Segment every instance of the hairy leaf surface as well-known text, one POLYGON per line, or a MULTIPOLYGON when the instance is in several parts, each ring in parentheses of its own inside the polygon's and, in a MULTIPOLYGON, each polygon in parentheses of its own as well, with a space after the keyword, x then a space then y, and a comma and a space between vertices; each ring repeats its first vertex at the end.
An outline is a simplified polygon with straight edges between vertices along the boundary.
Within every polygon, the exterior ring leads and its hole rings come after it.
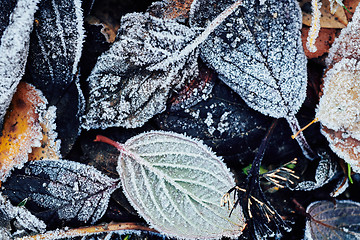
POLYGON ((307 221, 306 225, 305 234, 305 240, 325 239, 329 240, 348 239, 360 239, 360 204, 357 202, 346 200, 342 200, 335 203, 328 201, 321 201, 315 202, 309 205, 307 209, 307 213, 311 215, 311 219, 307 221))
MULTIPOLYGON (((0 41, 0 93, 0 129, 7 109, 10 104, 13 95, 19 82, 24 74, 29 45, 30 34, 33 24, 35 11, 37 10, 37 5, 40 0, 18 0, 14 9, 13 9, 11 17, 1 16, 5 18, 0 21, 5 21, 9 18, 9 23, 4 30, 3 23, 1 23, 1 33, 2 33, 0 41)), ((1 3, 0 7, 4 8, 8 6, 5 4, 1 3)))
POLYGON ((228 209, 220 207, 220 199, 235 183, 232 175, 222 161, 202 143, 188 137, 170 132, 153 131, 135 136, 127 141, 124 145, 120 145, 120 152, 118 170, 121 178, 124 191, 130 202, 139 213, 148 222, 156 229, 168 235, 183 238, 219 238, 223 235, 233 237, 240 235, 244 225, 244 221, 241 209, 234 211, 230 218, 228 209))
POLYGON ((115 126, 120 126, 132 128, 141 126, 154 115, 165 110, 165 104, 172 89, 178 89, 184 82, 198 74, 197 63, 197 50, 187 54, 164 63, 164 61, 180 52, 196 35, 191 29, 172 20, 163 20, 146 14, 132 13, 122 17, 118 39, 111 48, 100 57, 88 80, 90 87, 90 94, 88 110, 83 127, 88 128, 105 128, 115 126))
MULTIPOLYGON (((280 0, 256 1, 244 0, 238 9, 219 26, 201 46, 201 58, 219 73, 219 77, 243 98, 248 105, 266 115, 278 118, 294 115, 299 109, 305 99, 307 78, 306 65, 307 61, 303 51, 300 35, 301 23, 301 12, 297 2, 292 0, 280 0)), ((219 2, 215 0, 198 0, 192 7, 190 18, 193 27, 205 27, 208 20, 212 20, 216 15, 234 1, 230 0, 219 2)))
POLYGON ((105 214, 111 193, 118 188, 119 182, 104 175, 93 167, 70 161, 62 160, 45 160, 43 161, 36 161, 28 163, 24 168, 13 173, 11 177, 4 184, 5 189, 4 194, 8 195, 13 202, 19 202, 26 198, 29 199, 27 205, 28 209, 41 219, 55 221, 59 219, 69 220, 76 219, 80 221, 94 223, 105 214), (58 218, 53 218, 55 213, 58 218))

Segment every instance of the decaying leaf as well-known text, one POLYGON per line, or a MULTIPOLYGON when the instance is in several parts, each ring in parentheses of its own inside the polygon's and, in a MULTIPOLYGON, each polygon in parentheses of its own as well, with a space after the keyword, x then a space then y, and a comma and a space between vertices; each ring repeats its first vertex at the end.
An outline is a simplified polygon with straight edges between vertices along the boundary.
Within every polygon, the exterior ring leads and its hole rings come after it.
POLYGON ((55 105, 57 103, 71 83, 75 80, 75 75, 78 70, 78 63, 80 59, 84 36, 83 23, 83 19, 80 0, 43 0, 39 5, 39 10, 35 15, 36 22, 31 37, 29 56, 29 68, 33 81, 32 83, 43 92, 51 105, 55 105))
POLYGON ((34 215, 49 222, 59 219, 63 219, 69 221, 76 218, 78 221, 94 223, 102 217, 107 208, 110 195, 113 191, 119 187, 119 181, 110 178, 104 175, 99 171, 92 167, 75 162, 64 160, 46 160, 40 161, 27 162, 24 168, 13 173, 3 185, 5 189, 3 193, 9 197, 12 202, 19 202, 28 197, 27 207, 34 215))
POLYGON ((32 86, 23 82, 18 85, 18 89, 13 98, 10 107, 11 111, 8 112, 5 118, 4 127, 0 141, 0 181, 2 181, 8 176, 10 171, 15 167, 20 168, 28 159, 28 154, 31 153, 33 147, 41 147, 42 131, 40 124, 40 117, 43 111, 45 110, 47 101, 44 97, 41 92, 37 90, 32 86))
POLYGON ((40 142, 41 143, 40 147, 34 147, 31 152, 28 156, 29 161, 37 160, 50 159, 55 159, 57 160, 61 158, 60 149, 61 141, 57 137, 56 126, 55 122, 56 114, 56 109, 54 106, 50 106, 47 111, 43 113, 40 120, 40 124, 42 131, 42 138, 40 142))
MULTIPOLYGON (((6 23, 6 28, 4 28, 4 22, 0 23, 1 27, 0 60, 0 130, 3 123, 3 120, 7 109, 10 104, 12 97, 16 90, 16 88, 22 77, 25 71, 25 66, 29 47, 30 33, 32 29, 34 18, 34 14, 37 9, 37 5, 40 0, 18 0, 15 7, 11 13, 11 17, 6 17, 7 13, 0 21, 10 21, 6 23)), ((5 8, 9 7, 11 11, 11 5, 1 3, 0 7, 5 8)), ((5 3, 9 1, 1 1, 5 3)))
POLYGON ((223 236, 234 237, 240 235, 244 225, 244 221, 241 209, 233 213, 230 218, 227 209, 220 206, 219 202, 223 194, 235 185, 232 175, 223 162, 202 143, 183 135, 170 132, 155 131, 141 134, 130 139, 123 145, 102 137, 97 140, 109 142, 120 150, 119 160, 117 169, 120 175, 124 192, 132 205, 151 226, 167 235, 182 238, 197 238, 202 239, 219 238, 223 236))
POLYGON ((312 203, 308 206, 306 211, 310 216, 306 224, 305 237, 306 240, 324 239, 328 240, 349 239, 360 239, 360 204, 357 202, 346 200, 343 200, 334 202, 326 201, 320 201, 312 203))
POLYGON ((318 36, 315 43, 315 48, 316 46, 317 50, 315 53, 309 51, 306 47, 306 43, 309 31, 309 27, 304 27, 301 29, 302 35, 302 42, 304 47, 305 55, 309 58, 317 58, 325 54, 326 53, 328 53, 331 46, 335 39, 337 29, 321 28, 318 36))
MULTIPOLYGON (((323 28, 344 28, 346 27, 348 23, 345 11, 342 7, 338 7, 334 13, 332 13, 331 8, 331 4, 329 0, 322 0, 321 3, 322 6, 320 10, 321 11, 320 26, 323 28)), ((311 26, 312 15, 311 8, 311 0, 303 0, 299 3, 303 11, 302 12, 303 15, 302 20, 303 24, 307 26, 311 26)))
POLYGON ((155 2, 150 6, 148 10, 151 14, 160 18, 171 19, 176 19, 179 21, 184 21, 189 18, 189 13, 191 5, 194 0, 162 0, 164 1, 159 1, 155 2))
POLYGON ((326 62, 329 68, 324 78, 324 84, 323 95, 320 100, 317 110, 317 116, 323 126, 322 132, 327 138, 333 151, 346 161, 351 164, 355 172, 360 172, 359 152, 360 146, 358 143, 360 140, 360 127, 358 119, 360 115, 360 107, 359 103, 360 99, 360 73, 359 75, 360 63, 359 31, 360 13, 360 8, 357 8, 352 21, 341 33, 338 39, 336 39, 330 51, 329 56, 326 62))
MULTIPOLYGON (((219 74, 219 78, 241 96, 250 107, 264 114, 277 118, 286 118, 295 134, 298 130, 298 124, 295 115, 305 99, 307 79, 306 65, 307 61, 302 47, 300 33, 301 25, 301 12, 297 2, 292 0, 287 0, 253 1, 246 0, 241 2, 240 7, 217 28, 201 45, 200 57, 219 74)), ((222 1, 221 4, 217 1, 199 0, 192 7, 190 21, 193 27, 204 27, 220 12, 231 4, 232 0, 222 1)), ((301 134, 297 140, 302 148, 305 156, 309 158, 315 157, 301 134)))
POLYGON ((198 75, 197 57, 198 53, 197 48, 199 44, 205 40, 213 30, 240 5, 240 0, 224 10, 196 39, 196 33, 190 28, 171 20, 164 20, 147 14, 133 13, 125 15, 122 19, 119 34, 119 40, 113 44, 111 48, 100 57, 88 80, 90 87, 90 94, 88 111, 84 119, 83 127, 87 129, 92 128, 104 128, 118 126, 133 128, 141 126, 156 114, 165 110, 167 100, 171 92, 180 88, 185 83, 198 75))

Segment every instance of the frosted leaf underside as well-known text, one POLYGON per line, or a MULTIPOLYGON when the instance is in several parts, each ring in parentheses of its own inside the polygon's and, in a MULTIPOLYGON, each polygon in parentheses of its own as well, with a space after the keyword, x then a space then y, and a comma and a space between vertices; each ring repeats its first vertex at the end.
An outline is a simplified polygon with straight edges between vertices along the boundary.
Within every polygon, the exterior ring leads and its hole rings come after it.
MULTIPOLYGON (((301 12, 297 2, 292 0, 272 0, 262 1, 244 0, 239 8, 222 23, 207 39, 201 46, 200 55, 205 62, 219 73, 219 77, 245 100, 248 105, 264 114, 277 118, 293 115, 298 111, 306 96, 306 85, 307 81, 306 60, 301 43, 300 32, 302 21, 301 12)), ((198 0, 192 8, 191 23, 194 27, 204 27, 220 12, 234 1, 229 0, 220 2, 213 0, 198 0)))
POLYGON ((115 126, 120 126, 128 128, 132 128, 141 126, 154 115, 165 110, 165 104, 172 90, 177 89, 187 80, 197 76, 198 72, 197 63, 197 51, 193 51, 182 57, 176 57, 178 52, 182 50, 196 36, 192 30, 171 20, 165 20, 150 16, 149 14, 131 13, 122 18, 118 36, 119 40, 114 43, 111 48, 100 57, 88 80, 90 88, 90 94, 88 111, 84 119, 83 128, 105 128, 115 126), (150 68, 170 58, 174 59, 156 70, 150 68))
POLYGON ((48 99, 50 104, 55 104, 63 94, 70 84, 74 79, 81 53, 84 36, 83 23, 83 19, 80 0, 47 0, 41 2, 39 6, 40 10, 36 12, 35 17, 36 21, 31 37, 29 56, 30 60, 29 67, 33 80, 34 84, 40 88, 48 99))
POLYGON ((4 194, 6 194, 14 201, 21 199, 29 198, 28 207, 33 203, 44 209, 34 214, 42 218, 47 218, 55 213, 57 214, 58 218, 67 220, 76 219, 79 221, 94 223, 105 214, 111 193, 118 187, 119 182, 104 175, 93 167, 74 162, 63 160, 44 160, 31 162, 24 167, 23 172, 16 172, 4 183, 5 189, 4 194))
POLYGON ((160 131, 141 134, 130 139, 124 144, 125 152, 120 155, 118 168, 121 178, 124 191, 130 202, 139 213, 148 222, 156 229, 168 235, 183 238, 219 238, 223 235, 233 237, 240 235, 244 222, 241 209, 236 209, 230 217, 228 209, 220 206, 220 198, 235 184, 232 175, 226 167, 220 158, 216 157, 209 149, 199 142, 183 135, 160 131))
POLYGON ((346 200, 342 200, 340 201, 336 201, 336 204, 330 201, 320 201, 312 203, 308 206, 307 211, 316 221, 312 219, 307 221, 306 225, 305 234, 305 240, 327 239, 327 240, 350 239, 360 239, 360 204, 357 202, 346 200), (324 224, 329 225, 324 227, 324 224))
MULTIPOLYGON (((40 0, 18 0, 15 7, 14 7, 6 27, 1 23, 0 56, 0 126, 2 125, 4 116, 19 82, 24 74, 29 45, 30 34, 33 24, 35 11, 37 10, 37 5, 40 0)), ((0 7, 5 7, 5 3, 1 3, 0 7)), ((6 18, 1 21, 7 20, 6 16, 1 16, 6 18)))

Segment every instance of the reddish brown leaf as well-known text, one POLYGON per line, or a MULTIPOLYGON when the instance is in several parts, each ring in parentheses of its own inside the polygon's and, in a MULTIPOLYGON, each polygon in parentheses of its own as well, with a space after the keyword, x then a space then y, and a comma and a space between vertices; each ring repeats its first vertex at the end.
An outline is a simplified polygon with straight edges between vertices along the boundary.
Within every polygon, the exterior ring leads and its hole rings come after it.
POLYGON ((335 29, 325 28, 321 28, 319 34, 318 38, 316 40, 315 45, 318 51, 314 52, 310 52, 306 46, 307 39, 309 30, 309 27, 304 26, 302 29, 302 43, 304 48, 305 54, 306 55, 308 59, 317 58, 321 56, 326 53, 328 53, 331 46, 334 41, 337 30, 335 29))

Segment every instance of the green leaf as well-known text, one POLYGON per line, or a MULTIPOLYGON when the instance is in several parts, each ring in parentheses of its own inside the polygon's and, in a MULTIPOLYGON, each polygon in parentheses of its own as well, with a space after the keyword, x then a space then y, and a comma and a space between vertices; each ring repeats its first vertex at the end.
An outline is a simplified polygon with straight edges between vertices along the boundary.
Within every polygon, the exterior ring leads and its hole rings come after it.
POLYGON ((138 135, 130 139, 123 145, 119 144, 118 148, 121 152, 119 158, 118 169, 125 194, 132 205, 147 222, 156 229, 170 236, 181 238, 219 238, 223 236, 234 237, 239 236, 244 226, 244 219, 241 209, 236 209, 229 218, 229 210, 220 206, 220 201, 224 193, 235 185, 234 178, 221 159, 200 142, 185 136, 170 132, 154 131, 138 135))

